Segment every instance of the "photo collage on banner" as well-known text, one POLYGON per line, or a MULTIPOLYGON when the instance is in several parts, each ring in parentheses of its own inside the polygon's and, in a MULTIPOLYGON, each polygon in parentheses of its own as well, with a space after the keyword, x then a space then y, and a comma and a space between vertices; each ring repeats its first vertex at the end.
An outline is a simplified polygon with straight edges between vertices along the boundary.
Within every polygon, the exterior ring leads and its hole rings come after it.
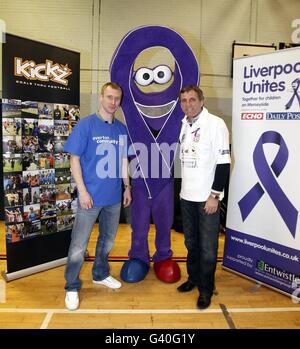
POLYGON ((77 208, 77 189, 70 170, 70 158, 68 153, 64 153, 63 148, 65 143, 73 128, 79 120, 79 107, 75 105, 29 101, 24 101, 13 99, 2 99, 3 176, 4 186, 4 211, 7 243, 12 243, 39 235, 51 234, 72 228, 77 208))

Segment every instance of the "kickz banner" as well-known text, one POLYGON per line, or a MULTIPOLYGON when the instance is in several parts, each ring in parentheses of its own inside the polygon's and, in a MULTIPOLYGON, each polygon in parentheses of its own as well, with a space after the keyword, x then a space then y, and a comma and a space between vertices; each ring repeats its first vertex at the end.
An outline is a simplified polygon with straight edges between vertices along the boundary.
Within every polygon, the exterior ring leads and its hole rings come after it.
POLYGON ((80 57, 79 53, 43 43, 27 39, 6 33, 6 40, 3 46, 3 58, 2 66, 3 88, 3 98, 17 99, 22 95, 24 100, 45 101, 59 103, 74 104, 78 105, 79 97, 80 57))
POLYGON ((289 295, 295 295, 295 285, 299 285, 300 277, 300 191, 298 175, 300 139, 299 135, 300 121, 300 48, 294 48, 273 53, 241 58, 234 60, 232 143, 234 164, 230 179, 226 234, 223 265, 224 267, 245 275, 289 295))
MULTIPOLYGON (((5 224, 7 265, 6 280, 8 281, 57 266, 65 263, 70 242, 71 232, 77 208, 77 188, 70 171, 70 155, 64 152, 64 144, 80 118, 79 109, 80 53, 9 34, 6 34, 6 40, 2 45, 2 80, 3 96, 1 107, 1 122, 0 135, 2 142, 0 149, 3 161, 0 190, 1 197, 5 224)), ((0 291, 0 302, 4 297, 0 291)))

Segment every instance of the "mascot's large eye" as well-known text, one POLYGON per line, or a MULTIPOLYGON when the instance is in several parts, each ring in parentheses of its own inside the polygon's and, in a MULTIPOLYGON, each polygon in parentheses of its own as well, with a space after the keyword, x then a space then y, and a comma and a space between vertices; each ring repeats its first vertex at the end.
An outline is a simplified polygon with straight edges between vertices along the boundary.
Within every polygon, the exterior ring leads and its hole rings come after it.
POLYGON ((139 85, 146 86, 150 85, 153 81, 153 72, 151 69, 145 68, 141 68, 137 70, 134 77, 135 80, 139 85))
POLYGON ((159 84, 164 84, 170 81, 170 80, 172 76, 172 72, 171 70, 168 66, 164 65, 159 65, 161 66, 157 66, 153 71, 153 73, 154 81, 159 84))

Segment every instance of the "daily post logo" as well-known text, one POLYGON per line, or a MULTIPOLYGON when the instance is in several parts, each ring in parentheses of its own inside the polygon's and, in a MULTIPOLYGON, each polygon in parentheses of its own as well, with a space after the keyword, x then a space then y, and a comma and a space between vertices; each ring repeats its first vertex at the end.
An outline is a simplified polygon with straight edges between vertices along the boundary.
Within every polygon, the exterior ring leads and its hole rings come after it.
POLYGON ((51 81, 63 85, 67 87, 68 83, 67 77, 72 74, 72 70, 68 66, 68 64, 64 65, 59 64, 47 59, 46 59, 45 63, 36 64, 33 60, 23 60, 23 58, 18 57, 14 57, 14 75, 19 77, 23 77, 29 80, 38 80, 43 82, 47 82, 51 81))

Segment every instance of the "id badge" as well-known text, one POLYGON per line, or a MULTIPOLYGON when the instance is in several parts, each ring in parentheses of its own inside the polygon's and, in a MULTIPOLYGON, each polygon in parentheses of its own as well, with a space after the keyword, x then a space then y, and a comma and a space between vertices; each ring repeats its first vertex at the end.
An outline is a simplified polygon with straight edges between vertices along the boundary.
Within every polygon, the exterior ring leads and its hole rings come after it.
POLYGON ((197 161, 194 159, 188 158, 190 159, 183 159, 181 162, 183 168, 196 168, 197 166, 197 161))

